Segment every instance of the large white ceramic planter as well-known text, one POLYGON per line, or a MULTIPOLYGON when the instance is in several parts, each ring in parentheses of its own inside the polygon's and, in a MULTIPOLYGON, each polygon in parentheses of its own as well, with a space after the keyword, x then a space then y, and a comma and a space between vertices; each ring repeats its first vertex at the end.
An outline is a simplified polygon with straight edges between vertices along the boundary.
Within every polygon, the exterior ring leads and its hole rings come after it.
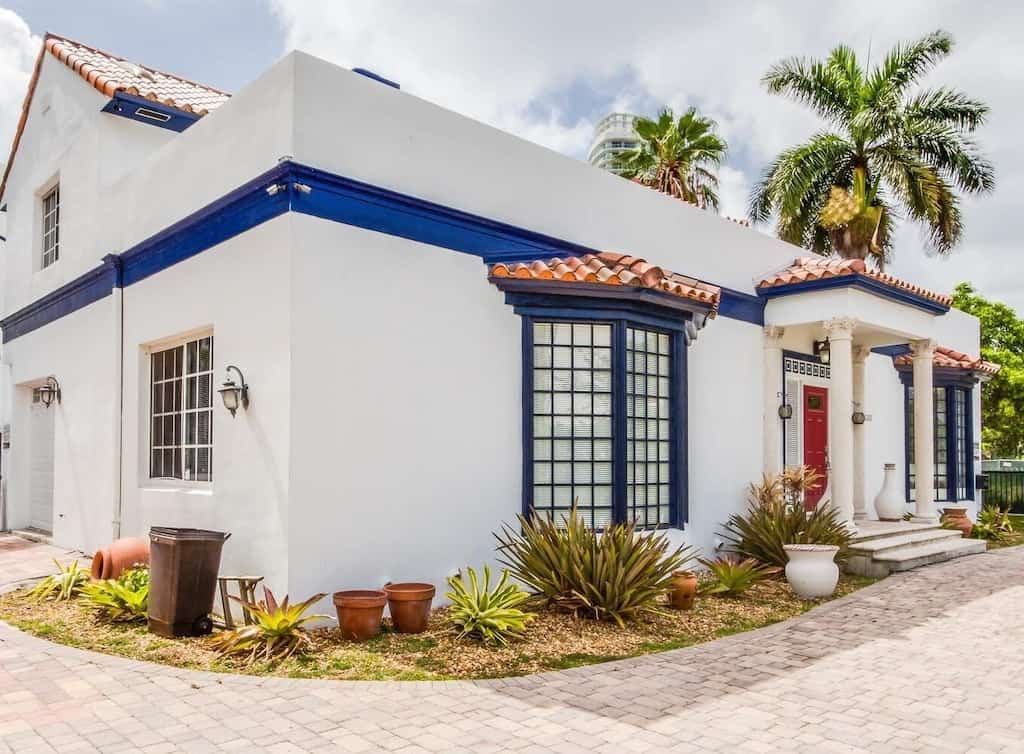
POLYGON ((833 560, 840 547, 832 545, 795 544, 783 546, 789 558, 785 571, 788 582, 795 593, 805 599, 810 599, 830 596, 834 593, 839 577, 839 567, 833 560))
POLYGON ((880 521, 901 521, 906 511, 906 505, 902 486, 897 478, 895 464, 887 463, 884 467, 884 478, 882 487, 874 501, 875 511, 880 521))

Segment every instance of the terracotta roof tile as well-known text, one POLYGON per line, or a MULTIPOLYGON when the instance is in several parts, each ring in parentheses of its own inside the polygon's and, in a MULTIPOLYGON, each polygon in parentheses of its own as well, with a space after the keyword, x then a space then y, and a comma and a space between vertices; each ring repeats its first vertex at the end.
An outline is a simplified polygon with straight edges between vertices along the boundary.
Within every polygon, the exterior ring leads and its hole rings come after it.
POLYGON ((756 287, 762 289, 845 276, 860 276, 872 279, 884 285, 922 297, 947 307, 952 306, 952 298, 948 295, 936 293, 883 272, 868 268, 864 261, 859 259, 843 259, 819 257, 801 257, 785 268, 768 276, 760 281, 756 287))
POLYGON ((649 264, 646 260, 623 254, 607 252, 530 262, 498 263, 490 268, 490 278, 512 278, 559 281, 569 283, 590 283, 612 285, 637 286, 689 299, 711 307, 712 313, 717 311, 721 290, 716 286, 666 270, 658 266, 649 264))
MULTIPOLYGON (((991 362, 985 361, 979 357, 974 357, 946 347, 938 346, 933 357, 934 366, 945 368, 955 368, 979 372, 990 375, 998 373, 1000 366, 991 362)), ((895 357, 894 362, 899 365, 912 365, 912 358, 910 354, 906 354, 895 357)))
POLYGON ((48 33, 45 37, 34 67, 0 186, 0 198, 2 198, 8 178, 27 119, 30 106, 38 80, 44 56, 50 54, 77 74, 91 86, 107 97, 122 93, 140 97, 180 110, 202 116, 226 102, 231 96, 217 89, 147 67, 142 66, 76 41, 48 33))
MULTIPOLYGON (((631 178, 630 181, 636 184, 652 190, 656 191, 666 197, 673 198, 697 209, 703 209, 700 205, 687 199, 663 192, 655 186, 651 186, 636 178, 631 178)), ((747 219, 730 217, 723 215, 719 217, 744 227, 750 227, 750 223, 747 219)))

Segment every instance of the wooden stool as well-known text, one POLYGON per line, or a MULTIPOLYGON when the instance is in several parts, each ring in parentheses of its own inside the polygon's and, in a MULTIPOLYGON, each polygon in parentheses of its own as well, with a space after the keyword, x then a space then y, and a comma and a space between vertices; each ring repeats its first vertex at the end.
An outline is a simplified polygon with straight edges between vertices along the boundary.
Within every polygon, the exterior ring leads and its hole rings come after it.
MULTIPOLYGON (((240 577, 227 576, 218 578, 218 584, 223 610, 223 627, 230 630, 236 626, 232 615, 230 594, 228 590, 229 582, 234 582, 238 585, 239 597, 244 603, 256 603, 255 590, 256 586, 262 581, 264 577, 240 577)), ((248 608, 243 603, 242 608, 243 625, 252 625, 254 621, 248 608)))

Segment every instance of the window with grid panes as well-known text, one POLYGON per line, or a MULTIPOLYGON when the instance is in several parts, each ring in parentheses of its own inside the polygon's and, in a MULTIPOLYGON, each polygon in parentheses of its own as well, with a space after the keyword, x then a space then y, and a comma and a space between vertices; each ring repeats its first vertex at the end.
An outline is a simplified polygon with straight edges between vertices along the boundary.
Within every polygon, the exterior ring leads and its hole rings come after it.
POLYGON ((530 323, 532 342, 529 389, 532 400, 530 449, 530 508, 560 522, 575 504, 580 515, 592 528, 601 529, 613 522, 633 519, 642 528, 672 525, 674 516, 672 468, 673 429, 671 384, 673 336, 623 323, 551 321, 534 320, 530 323), (620 465, 622 478, 617 478, 616 465, 620 465), (615 377, 621 368, 622 380, 615 377))
POLYGON ((189 481, 212 481, 213 423, 213 336, 206 336, 151 354, 151 400, 150 477, 156 479, 177 479, 189 481))
POLYGON ((56 262, 59 257, 59 215, 60 193, 58 184, 42 197, 41 226, 42 231, 41 248, 42 256, 41 265, 43 269, 56 262))
MULTIPOLYGON (((971 494, 970 476, 973 472, 973 458, 971 454, 972 437, 969 414, 970 388, 952 385, 934 387, 933 409, 934 443, 934 478, 935 500, 939 502, 952 502, 965 499, 971 494)), ((906 385, 906 394, 907 478, 907 500, 913 502, 916 498, 916 459, 914 437, 914 402, 912 385, 906 385)))

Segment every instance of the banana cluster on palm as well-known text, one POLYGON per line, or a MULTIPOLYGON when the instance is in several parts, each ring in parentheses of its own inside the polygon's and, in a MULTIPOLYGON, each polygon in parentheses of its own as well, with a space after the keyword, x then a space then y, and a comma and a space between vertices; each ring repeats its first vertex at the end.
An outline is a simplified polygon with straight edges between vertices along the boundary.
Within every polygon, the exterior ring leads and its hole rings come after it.
POLYGON ((844 257, 887 256, 891 251, 893 221, 898 215, 922 224, 927 230, 932 250, 943 255, 956 246, 963 233, 959 195, 987 192, 994 187, 994 171, 971 137, 987 116, 989 107, 951 88, 919 89, 918 81, 952 51, 953 40, 946 32, 938 31, 910 44, 897 46, 876 66, 866 71, 850 47, 836 47, 826 60, 789 59, 776 64, 763 79, 770 93, 783 94, 811 108, 833 128, 779 154, 752 193, 749 214, 754 222, 764 222, 776 215, 778 237, 822 254, 837 253, 844 257))

